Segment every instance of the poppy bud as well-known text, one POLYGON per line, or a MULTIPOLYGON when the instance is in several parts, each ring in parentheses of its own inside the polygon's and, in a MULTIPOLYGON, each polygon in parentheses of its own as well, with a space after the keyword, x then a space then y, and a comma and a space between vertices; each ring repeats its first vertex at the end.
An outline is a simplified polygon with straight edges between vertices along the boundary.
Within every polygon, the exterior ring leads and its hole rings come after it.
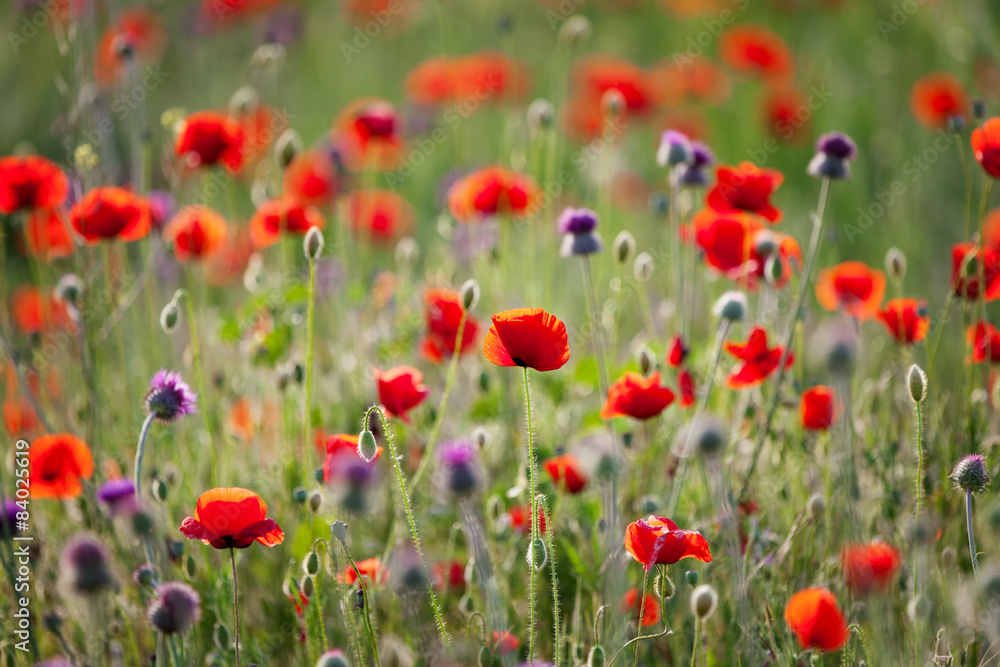
POLYGON ((674 130, 667 130, 661 136, 661 140, 656 157, 657 164, 662 167, 667 166, 672 167, 691 162, 692 156, 692 149, 690 139, 684 134, 674 130))
POLYGON ((672 599, 676 589, 674 583, 664 570, 656 578, 654 582, 654 591, 657 596, 661 597, 665 600, 672 599))
POLYGON ((985 118, 986 108, 985 101, 981 99, 977 98, 972 101, 972 109, 974 118, 979 121, 983 120, 985 118))
POLYGON ((901 281, 905 278, 907 267, 907 263, 905 255, 901 250, 895 247, 891 247, 887 252, 885 258, 885 266, 887 275, 892 279, 896 281, 901 281))
POLYGON ((947 546, 942 551, 940 557, 941 564, 943 569, 949 569, 954 565, 957 559, 957 550, 952 546, 947 546))
POLYGON ((530 104, 527 110, 527 120, 529 128, 536 134, 551 127, 554 120, 555 114, 552 104, 548 100, 542 99, 537 99, 530 104))
POLYGON ((294 129, 288 128, 279 137, 276 142, 274 151, 275 159, 282 169, 287 168, 292 161, 303 151, 303 143, 298 133, 294 129))
POLYGON ((303 595, 306 599, 311 599, 315 592, 315 585, 312 576, 307 575, 303 578, 301 586, 301 591, 303 595))
POLYGON ((915 403, 920 403, 926 399, 927 391, 927 377, 923 370, 917 365, 913 364, 909 369, 907 381, 910 395, 915 403))
POLYGON ((635 247, 636 243, 634 238, 630 232, 626 231, 622 231, 616 236, 613 246, 613 255, 618 264, 623 265, 630 261, 635 251, 635 247))
POLYGON ((972 454, 966 456, 958 462, 949 477, 955 484, 956 488, 964 491, 979 492, 990 486, 991 478, 984 457, 978 454, 972 454))
POLYGON ((155 524, 153 517, 149 514, 143 511, 137 511, 132 516, 132 524, 133 528, 138 535, 147 535, 151 533, 155 524))
POLYGON ((180 314, 175 300, 171 300, 162 310, 160 316, 160 324, 164 333, 171 334, 175 331, 179 323, 180 314))
POLYGON ((907 605, 907 613, 910 620, 914 622, 926 619, 929 615, 932 609, 931 604, 928 598, 922 595, 916 597, 911 599, 907 605))
POLYGON ((617 121, 624 113, 627 107, 627 103, 623 94, 616 88, 610 88, 601 96, 601 107, 605 119, 609 122, 617 121))
POLYGON ((717 606, 718 600, 718 595, 715 589, 709 584, 703 584, 694 589, 690 599, 690 607, 693 615, 702 621, 707 620, 714 612, 717 606))
POLYGON ((195 579, 197 569, 195 559, 194 561, 193 556, 189 555, 185 561, 184 568, 184 572, 186 576, 190 579, 195 579))
POLYGON ((590 21, 586 17, 579 15, 573 15, 566 20, 561 27, 558 36, 560 41, 572 48, 579 47, 588 41, 592 33, 592 26, 590 21))
POLYGON ((474 429, 472 437, 474 441, 480 449, 484 449, 489 442, 489 433, 487 429, 481 426, 479 426, 474 429))
POLYGON ((253 112, 259 107, 260 101, 258 91, 253 87, 248 85, 240 88, 230 97, 229 108, 230 113, 234 116, 241 116, 253 112))
POLYGON ((688 570, 685 574, 685 578, 688 584, 693 587, 697 586, 699 575, 697 571, 693 570, 688 570))
POLYGON ((336 521, 331 524, 331 535, 336 539, 342 543, 346 542, 348 524, 342 521, 336 521))
POLYGON ((307 497, 308 491, 303 487, 296 487, 292 492, 292 497, 295 502, 299 504, 304 503, 307 497))
POLYGON ((321 468, 316 468, 314 471, 314 477, 315 481, 322 483, 325 481, 325 471, 321 468))
POLYGON ((307 499, 307 505, 312 512, 318 512, 322 503, 323 498, 319 491, 313 490, 309 495, 307 499))
POLYGON ((593 646, 588 656, 587 667, 605 667, 606 661, 604 649, 600 646, 593 646))
POLYGON ((458 605, 460 610, 468 614, 472 614, 476 609, 476 603, 474 598, 466 592, 460 599, 458 605))
POLYGON ((660 498, 654 495, 645 495, 640 500, 640 513, 644 515, 655 514, 661 506, 662 502, 660 498))
POLYGON ((218 649, 221 651, 228 651, 230 642, 230 638, 228 629, 222 622, 217 622, 213 629, 213 641, 218 649))
POLYGON ((770 286, 774 287, 778 287, 784 275, 785 270, 785 266, 780 257, 772 255, 765 260, 764 273, 765 279, 770 286))
POLYGON ((636 258, 633 267, 633 276, 638 283, 643 284, 647 282, 652 278, 655 268, 655 264, 652 256, 647 252, 642 252, 636 258))
POLYGON ((825 512, 826 506, 826 501, 822 494, 816 493, 809 498, 807 502, 807 510, 810 516, 817 520, 825 512))
POLYGON ((461 285, 460 292, 464 308, 468 313, 475 309, 480 297, 480 288, 478 282, 474 279, 469 279, 461 285))
POLYGON ((395 250, 395 261, 400 268, 412 268, 415 264, 419 257, 419 246, 416 240, 410 236, 404 236, 397 244, 395 250))
POLYGON ((533 565, 536 570, 541 570, 547 564, 547 551, 544 541, 540 538, 536 538, 527 551, 527 561, 529 565, 533 565))
POLYGON ((338 650, 331 650, 322 654, 314 667, 350 667, 350 664, 342 651, 338 650))
POLYGON ((179 540, 174 540, 169 543, 168 549, 171 555, 174 559, 178 559, 185 553, 186 546, 184 542, 179 540))
POLYGON ((324 238, 322 233, 318 227, 312 226, 307 232, 304 238, 303 245, 304 254, 307 260, 314 261, 320 257, 324 246, 324 238))
POLYGON ((655 366, 655 358, 651 351, 645 346, 639 350, 637 357, 637 361, 640 371, 643 375, 647 375, 652 371, 655 366))
POLYGON ((477 664, 480 667, 493 667, 493 657, 492 652, 488 646, 483 645, 478 653, 477 664))
POLYGON ((318 574, 320 565, 319 560, 319 556, 315 551, 311 551, 304 562, 304 570, 307 575, 314 576, 318 574))
POLYGON ((276 73, 283 63, 286 55, 286 49, 282 44, 276 43, 267 43, 259 46, 251 57, 249 65, 250 70, 260 76, 272 75, 276 73))
POLYGON ((65 274, 60 279, 55 289, 55 295, 57 299, 75 308, 79 308, 79 300, 83 290, 83 284, 80 278, 75 274, 65 274))
POLYGON ((737 291, 728 291, 721 296, 714 304, 712 311, 715 316, 734 322, 738 322, 744 319, 747 309, 747 299, 744 293, 737 291))
POLYGON ((370 430, 366 429, 360 433, 359 440, 358 439, 357 453, 363 460, 370 463, 374 459, 377 454, 377 443, 374 435, 370 430))

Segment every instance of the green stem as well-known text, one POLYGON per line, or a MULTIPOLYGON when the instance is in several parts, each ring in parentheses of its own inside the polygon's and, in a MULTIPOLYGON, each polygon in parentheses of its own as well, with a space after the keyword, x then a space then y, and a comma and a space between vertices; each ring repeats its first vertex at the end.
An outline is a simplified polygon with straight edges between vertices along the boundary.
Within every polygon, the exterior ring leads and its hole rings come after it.
POLYGON ((355 573, 362 592, 364 608, 364 622, 369 641, 369 645, 376 667, 380 667, 380 661, 378 651, 377 642, 371 621, 370 614, 370 600, 368 594, 367 586, 361 573, 346 544, 342 542, 345 553, 355 573))
POLYGON ((975 544, 972 509, 972 487, 966 488, 966 520, 970 551, 972 565, 977 584, 981 584, 981 580, 977 553, 975 544))
MULTIPOLYGON (((531 548, 533 552, 538 537, 537 502, 535 464, 533 437, 528 370, 527 366, 523 367, 527 420, 527 441, 531 520, 531 548)), ((536 604, 535 577, 535 567, 533 562, 528 564, 530 569, 529 592, 529 642, 528 663, 534 660, 536 604)))
MULTIPOLYGON (((315 314, 315 285, 316 275, 315 258, 310 256, 308 260, 309 264, 308 291, 307 300, 306 363, 305 392, 302 422, 302 434, 298 459, 303 465, 306 460, 307 446, 311 422, 311 404, 313 377, 314 324, 315 314)), ((307 476, 309 466, 305 465, 307 476)))
POLYGON ((690 667, 696 667, 698 664, 698 636, 700 628, 700 619, 696 614, 695 621, 691 652, 690 667))
POLYGON ((235 550, 231 546, 230 551, 230 556, 233 578, 233 598, 235 622, 235 642, 236 666, 240 667, 240 621, 238 605, 238 583, 237 570, 235 560, 235 550))
MULTIPOLYGON (((146 441, 150 427, 155 417, 154 413, 150 413, 143 422, 138 441, 134 463, 134 472, 133 479, 135 490, 135 497, 137 502, 142 503, 142 465, 146 441)), ((147 560, 151 566, 155 567, 155 556, 148 534, 143 534, 143 541, 145 553, 147 560)))
MULTIPOLYGON (((662 638, 673 634, 668 625, 665 613, 663 616, 664 628, 657 634, 641 636, 641 632, 634 638, 625 643, 612 657, 607 664, 610 667, 621 654, 630 646, 644 640, 650 640, 662 638)), ((664 586, 661 586, 659 591, 660 605, 661 610, 665 609, 664 586)), ((665 566, 659 566, 660 576, 665 577, 665 566)), ((595 638, 597 634, 598 619, 595 615, 595 638)))
POLYGON ((548 553, 547 554, 550 570, 553 606, 554 632, 553 667, 559 667, 562 644, 562 632, 559 599, 559 592, 556 560, 555 556, 554 521, 549 511, 547 500, 544 495, 539 495, 538 498, 547 528, 548 553))
POLYGON ((184 667, 184 662, 182 658, 176 637, 171 636, 167 638, 167 643, 169 650, 171 659, 175 667, 184 667))
MULTIPOLYGON (((875 664, 871 661, 869 648, 866 637, 862 628, 859 624, 853 624, 848 627, 848 632, 854 630, 858 635, 861 641, 865 656, 866 663, 869 665, 875 664)), ((846 653, 849 644, 845 643, 844 650, 844 656, 846 659, 846 653)))
POLYGON ((423 570, 427 578, 430 601, 434 614, 440 637, 449 653, 451 649, 451 642, 446 630, 441 610, 436 598, 433 586, 433 580, 428 571, 421 547, 415 521, 412 512, 404 478, 388 422, 380 406, 372 406, 366 411, 364 419, 364 428, 367 429, 371 413, 375 412, 379 415, 397 477, 404 508, 417 556, 423 570))
POLYGON ((644 571, 642 591, 640 600, 639 613, 637 624, 636 647, 634 656, 633 667, 637 667, 639 656, 639 642, 642 638, 642 634, 646 594, 648 582, 648 572, 644 571))

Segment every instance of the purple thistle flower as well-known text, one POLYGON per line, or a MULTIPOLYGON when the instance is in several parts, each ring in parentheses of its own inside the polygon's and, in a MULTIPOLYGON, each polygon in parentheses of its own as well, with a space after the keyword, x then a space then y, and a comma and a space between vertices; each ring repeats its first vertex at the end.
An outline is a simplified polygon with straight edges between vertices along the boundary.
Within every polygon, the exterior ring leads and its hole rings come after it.
POLYGON ((261 37, 264 43, 274 43, 288 45, 298 40, 303 32, 303 18, 301 10, 293 8, 275 10, 266 19, 263 26, 261 37))
POLYGON ((826 154, 832 158, 843 160, 855 160, 857 153, 857 146, 849 137, 842 133, 838 132, 832 132, 821 135, 817 141, 817 150, 826 154))
POLYGON ((93 534, 81 533, 70 539, 61 557, 61 568, 71 589, 80 594, 89 595, 97 594, 111 586, 114 582, 109 566, 108 554, 104 546, 93 534))
POLYGON ((118 478, 104 483, 97 491, 97 499, 102 503, 107 505, 108 513, 111 517, 134 514, 138 508, 136 500, 134 483, 128 478, 118 478))
POLYGON ((471 442, 461 440, 444 443, 438 453, 439 460, 445 469, 446 475, 445 481, 448 490, 457 495, 464 496, 472 493, 480 486, 480 476, 478 470, 478 454, 471 442))
POLYGON ((848 162, 855 160, 857 153, 857 148, 854 142, 844 134, 837 132, 831 132, 821 136, 817 142, 817 152, 810 162, 807 168, 807 174, 819 178, 827 178, 835 180, 847 180, 851 174, 848 162))
POLYGON ((22 532, 17 529, 17 515, 21 510, 14 500, 6 499, 3 502, 2 512, 0 512, 0 536, 7 539, 22 532))
POLYGON ((660 166, 668 166, 673 167, 678 165, 691 163, 693 153, 691 140, 684 134, 675 130, 667 130, 662 135, 656 158, 657 162, 660 166))
POLYGON ((955 484, 956 488, 965 491, 980 492, 990 485, 991 479, 984 456, 977 454, 971 454, 964 457, 957 463, 949 477, 955 484))
POLYGON ((600 251, 604 248, 602 240, 596 230, 598 216, 594 211, 587 209, 566 208, 560 216, 558 223, 558 228, 564 235, 560 253, 562 257, 589 255, 600 251))
POLYGON ((157 587, 157 598, 151 603, 147 611, 147 617, 151 625, 161 632, 168 635, 184 633, 200 619, 200 598, 195 590, 186 584, 179 582, 166 582, 157 587))
POLYGON ((147 414, 152 414, 160 423, 169 423, 181 417, 195 412, 197 396, 183 380, 178 373, 161 369, 152 377, 150 389, 145 396, 144 405, 147 414))
POLYGON ((707 145, 696 141, 691 143, 692 151, 692 158, 690 162, 680 175, 680 184, 682 188, 706 187, 709 183, 708 168, 715 163, 714 155, 707 145))

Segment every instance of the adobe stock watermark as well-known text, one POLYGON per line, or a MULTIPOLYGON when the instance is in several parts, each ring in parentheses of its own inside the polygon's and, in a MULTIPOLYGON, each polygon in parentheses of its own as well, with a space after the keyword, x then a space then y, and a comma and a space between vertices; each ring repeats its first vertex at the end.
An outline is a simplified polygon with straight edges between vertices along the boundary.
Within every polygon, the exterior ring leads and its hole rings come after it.
POLYGON ((40 8, 29 16, 22 16, 17 32, 9 31, 7 35, 7 39, 15 55, 19 53, 20 49, 50 24, 65 3, 58 0, 44 0, 41 4, 40 8))
POLYGON ((384 9, 369 12, 370 19, 361 26, 355 26, 353 37, 350 42, 342 41, 339 46, 346 63, 350 63, 353 58, 361 55, 362 51, 388 27, 396 17, 408 10, 409 0, 390 0, 384 9))
POLYGON ((888 20, 880 19, 875 23, 884 41, 888 41, 890 36, 902 28, 916 12, 928 2, 928 0, 904 0, 893 4, 891 13, 888 20))
MULTIPOLYGON (((145 102, 150 92, 156 89, 170 74, 158 65, 144 67, 142 78, 132 86, 125 88, 112 99, 109 106, 111 112, 119 122, 124 121, 145 102)), ((84 130, 82 133, 83 139, 93 147, 100 145, 104 139, 114 133, 115 127, 111 116, 103 116, 93 130, 84 130)))
POLYGON ((557 30, 585 4, 586 0, 561 0, 560 4, 554 9, 546 9, 545 16, 550 27, 553 31, 557 30))
POLYGON ((704 55, 706 49, 710 47, 721 35, 725 27, 735 22, 738 14, 746 9, 750 5, 750 0, 733 0, 734 8, 722 10, 715 18, 706 19, 702 21, 703 29, 694 35, 689 35, 686 41, 687 45, 684 51, 674 53, 671 59, 676 68, 681 69, 691 65, 698 58, 704 55))

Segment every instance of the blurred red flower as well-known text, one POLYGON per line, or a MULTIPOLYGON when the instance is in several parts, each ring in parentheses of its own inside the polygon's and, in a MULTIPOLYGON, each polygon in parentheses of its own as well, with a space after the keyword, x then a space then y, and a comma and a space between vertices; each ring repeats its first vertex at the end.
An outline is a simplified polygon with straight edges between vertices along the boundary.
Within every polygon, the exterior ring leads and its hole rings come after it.
POLYGON ((69 316, 64 303, 58 300, 50 293, 45 296, 36 286, 25 284, 14 289, 9 296, 10 310, 14 324, 23 334, 32 335, 42 333, 48 330, 63 327, 69 322, 69 316))
POLYGON ((566 490, 569 494, 577 494, 584 490, 587 484, 588 478, 576 458, 570 454, 563 454, 544 461, 542 466, 558 488, 566 490))
POLYGON ((803 427, 808 430, 827 430, 834 422, 834 394, 833 389, 827 386, 818 385, 802 392, 800 399, 800 416, 803 427))
MULTIPOLYGON (((435 363, 439 363, 455 354, 459 328, 464 310, 460 295, 457 291, 445 289, 428 289, 424 295, 424 314, 427 330, 420 349, 424 357, 435 363)), ((479 324, 475 318, 467 315, 462 331, 462 340, 460 354, 464 354, 475 347, 479 324)))
POLYGON ((818 587, 805 589, 794 594, 786 606, 784 615, 787 623, 795 634, 803 649, 815 648, 824 652, 839 650, 847 640, 847 625, 834 596, 828 589, 818 587))
POLYGON ((205 206, 191 205, 183 208, 175 215, 163 230, 163 239, 173 245, 175 257, 182 262, 205 259, 219 249, 226 239, 228 230, 226 222, 222 215, 205 206))
POLYGON ((641 519, 630 524, 627 528, 624 541, 625 547, 631 556, 644 567, 644 571, 648 572, 657 564, 666 565, 673 564, 684 558, 694 558, 703 562, 710 562, 711 558, 708 543, 700 533, 694 531, 682 530, 670 519, 651 515, 645 520, 641 519))
MULTIPOLYGON (((531 509, 530 505, 526 504, 512 507, 506 512, 511 526, 515 531, 523 533, 530 533, 531 529, 530 523, 531 509)), ((545 534, 547 530, 547 524, 541 507, 539 507, 537 514, 540 534, 545 534)))
POLYGON ((906 345, 920 342, 926 337, 930 324, 927 312, 927 301, 910 298, 893 298, 886 302, 885 307, 876 313, 876 317, 882 322, 886 329, 895 339, 900 344, 906 345))
POLYGON ((815 287, 817 299, 826 310, 835 311, 841 308, 850 315, 863 321, 875 316, 879 310, 885 293, 886 279, 883 271, 871 269, 863 263, 856 261, 848 261, 820 271, 815 287))
POLYGON ((374 372, 380 401, 389 417, 398 417, 408 424, 410 420, 406 413, 420 404, 430 394, 429 389, 423 384, 423 375, 419 370, 406 366, 398 366, 387 371, 382 371, 376 368, 374 372))
POLYGON ((706 195, 706 205, 718 212, 725 213, 747 212, 756 214, 773 223, 781 221, 782 212, 771 204, 770 195, 783 183, 783 176, 779 171, 759 168, 751 162, 743 162, 737 167, 721 165, 716 170, 717 182, 706 195))
POLYGON ((689 353, 689 349, 683 340, 680 334, 676 334, 668 341, 665 361, 670 367, 677 368, 683 365, 689 353))
POLYGON ((638 589, 634 588, 630 588, 622 597, 620 605, 620 610, 633 621, 639 623, 640 606, 642 610, 641 626, 646 627, 656 625, 660 619, 660 606, 654 595, 646 594, 644 603, 640 603, 640 595, 638 589))
POLYGON ((388 572, 379 559, 373 557, 356 562, 357 572, 353 567, 349 565, 345 567, 342 577, 337 578, 340 581, 352 585, 358 581, 358 571, 361 576, 366 578, 373 584, 377 584, 383 582, 388 575, 388 572))
POLYGON ((358 234, 374 242, 383 243, 390 243, 396 239, 411 232, 415 226, 415 215, 412 205, 404 198, 393 191, 376 189, 352 192, 345 200, 351 228, 358 234))
POLYGON ((151 213, 148 201, 144 198, 122 188, 116 187, 98 187, 89 191, 82 199, 75 203, 70 212, 70 223, 74 230, 83 237, 89 245, 104 240, 118 239, 124 241, 133 241, 146 237, 151 229, 151 213))
POLYGON ((841 563, 847 587, 856 595, 864 596, 873 591, 885 592, 893 582, 901 562, 900 552, 892 546, 883 542, 876 541, 868 544, 849 544, 841 551, 841 563))
POLYGON ((90 478, 95 470, 90 450, 82 440, 68 433, 44 435, 32 441, 28 453, 31 499, 51 498, 65 500, 77 498, 82 491, 81 480, 90 478))
POLYGON ((205 492, 198 499, 194 516, 185 518, 179 529, 188 539, 199 539, 217 549, 247 548, 256 541, 270 548, 282 543, 285 534, 275 521, 267 518, 267 506, 257 494, 242 488, 216 488, 205 492))
POLYGON ((36 257, 44 261, 71 256, 75 250, 75 242, 67 227, 66 214, 60 209, 38 209, 31 211, 24 226, 24 238, 29 251, 36 257))
POLYGON ((1000 179, 1000 118, 990 118, 984 122, 982 126, 973 130, 971 137, 971 144, 975 157, 986 173, 995 178, 1000 179))
POLYGON ((687 408, 694 405, 696 396, 694 380, 692 374, 686 369, 682 369, 677 375, 678 388, 680 393, 679 405, 683 408, 687 408))
POLYGON ((767 79, 788 79, 794 74, 794 60, 789 48, 783 39, 765 27, 754 24, 743 24, 730 27, 723 32, 720 38, 720 55, 723 61, 735 70, 754 74, 767 79))
POLYGON ((491 327, 484 342, 483 351, 487 360, 498 366, 521 366, 543 372, 558 369, 567 363, 570 355, 567 332, 564 323, 554 316, 539 308, 509 310, 493 315, 491 327))
POLYGON ((518 218, 528 216, 536 206, 541 193, 537 183, 529 176, 500 166, 490 166, 474 172, 458 180, 450 187, 447 197, 449 209, 456 220, 466 223, 478 221, 490 217, 507 217, 518 218))
POLYGON ((499 102, 523 99, 531 89, 531 76, 527 66, 497 51, 485 51, 461 57, 436 56, 418 63, 408 74, 404 84, 408 99, 418 104, 433 105, 456 104, 455 113, 470 114, 487 102, 499 102))
POLYGON ((911 90, 910 101, 911 110, 918 121, 923 125, 931 129, 945 128, 949 119, 954 116, 968 117, 969 102, 965 88, 959 80, 950 74, 943 72, 934 72, 924 76, 915 82, 911 90))
POLYGON ((773 87, 764 93, 761 104, 764 129, 771 137, 792 143, 802 143, 811 137, 811 118, 814 112, 805 93, 790 84, 773 87))
POLYGON ((38 420, 29 400, 25 397, 8 393, 2 405, 2 415, 5 428, 8 434, 14 437, 23 437, 33 432, 39 424, 38 420))
POLYGON ((602 419, 626 416, 641 420, 648 420, 661 414, 674 400, 675 396, 672 390, 660 384, 661 380, 659 371, 655 371, 647 378, 636 372, 627 372, 609 387, 607 399, 600 413, 602 419))
POLYGON ((223 166, 234 172, 239 171, 243 165, 244 128, 238 120, 226 114, 213 111, 201 111, 189 115, 183 122, 174 145, 175 154, 179 157, 186 158, 192 168, 223 166))
POLYGON ((0 158, 0 212, 10 214, 23 209, 44 208, 57 208, 64 203, 69 193, 69 184, 67 176, 54 162, 40 156, 31 155, 27 156, 9 156, 0 158))
MULTIPOLYGON (((363 461, 357 451, 359 436, 347 434, 332 434, 325 440, 325 456, 322 466, 324 481, 329 484, 337 472, 336 463, 339 456, 351 456, 363 461)), ((372 464, 379 459, 384 449, 379 446, 373 459, 367 463, 372 464)))
POLYGON ((250 222, 250 240, 257 249, 269 247, 278 241, 282 232, 303 236, 314 226, 322 230, 325 226, 325 218, 316 208, 288 198, 268 200, 260 205, 250 222))
MULTIPOLYGON (((761 384, 778 366, 784 348, 780 345, 773 348, 768 348, 766 331, 760 327, 755 327, 750 333, 747 343, 743 344, 730 341, 725 342, 725 349, 728 353, 743 362, 734 367, 726 381, 728 387, 734 389, 743 389, 761 384)), ((786 369, 793 364, 793 353, 789 352, 786 361, 786 369)))
POLYGON ((979 300, 980 293, 980 270, 986 286, 984 299, 989 302, 1000 297, 1000 249, 988 246, 983 247, 969 243, 960 243, 952 246, 952 286, 955 296, 971 301, 979 300))
POLYGON ((157 13, 145 7, 137 6, 122 10, 112 24, 105 30, 100 39, 94 64, 94 76, 98 83, 104 86, 112 85, 127 72, 128 67, 133 61, 145 66, 153 64, 161 59, 166 45, 167 35, 161 19, 157 13))
POLYGON ((431 575, 435 591, 450 590, 460 593, 465 590, 465 565, 460 561, 453 561, 449 562, 438 562, 433 565, 431 575))
POLYGON ((520 643, 516 636, 509 631, 493 631, 493 647, 496 652, 502 656, 510 654, 516 651, 520 647, 520 643))
POLYGON ((330 204, 339 193, 341 188, 340 175, 337 164, 329 152, 313 149, 298 154, 284 171, 283 184, 285 196, 308 205, 321 206, 330 204))
POLYGON ((993 364, 1000 363, 1000 331, 988 322, 980 321, 966 329, 966 340, 971 349, 965 364, 976 364, 986 362, 993 364))
POLYGON ((354 171, 364 171, 369 169, 382 171, 396 168, 400 162, 404 145, 400 133, 400 122, 395 108, 388 102, 379 98, 363 98, 353 102, 340 112, 334 122, 331 132, 332 141, 340 150, 340 154, 347 166, 354 171))

